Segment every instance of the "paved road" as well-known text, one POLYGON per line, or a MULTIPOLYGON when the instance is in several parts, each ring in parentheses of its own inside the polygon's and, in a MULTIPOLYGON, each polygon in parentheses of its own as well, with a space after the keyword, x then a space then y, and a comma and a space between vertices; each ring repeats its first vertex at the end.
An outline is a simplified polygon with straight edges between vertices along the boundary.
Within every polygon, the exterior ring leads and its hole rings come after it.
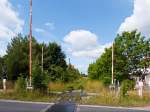
POLYGON ((29 103, 16 102, 8 101, 1 101, 0 99, 0 112, 41 112, 39 111, 47 107, 49 105, 45 104, 41 104, 29 103))
MULTIPOLYGON (((32 103, 16 102, 12 101, 0 100, 0 112, 39 112, 44 109, 49 105, 51 104, 47 104, 41 103, 43 104, 37 103, 32 103)), ((81 110, 78 112, 150 112, 150 110, 148 111, 131 109, 123 108, 105 107, 101 106, 103 107, 93 106, 95 107, 91 106, 79 106, 79 110, 81 110)))
POLYGON ((144 110, 146 111, 142 110, 130 109, 126 108, 122 108, 108 107, 103 107, 105 106, 99 107, 93 107, 81 106, 80 108, 80 112, 150 112, 150 111, 146 110, 148 111, 144 110))

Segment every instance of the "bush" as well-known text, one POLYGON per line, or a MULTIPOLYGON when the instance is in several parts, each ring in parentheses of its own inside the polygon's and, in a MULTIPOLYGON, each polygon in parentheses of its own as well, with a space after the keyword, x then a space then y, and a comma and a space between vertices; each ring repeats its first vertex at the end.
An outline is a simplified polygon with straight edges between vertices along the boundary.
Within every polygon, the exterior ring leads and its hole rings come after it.
POLYGON ((121 85, 121 89, 120 93, 121 91, 121 96, 126 96, 126 95, 128 91, 133 89, 135 85, 135 81, 131 80, 124 80, 121 85))
POLYGON ((79 79, 80 78, 80 74, 78 70, 78 69, 75 68, 71 65, 69 65, 69 66, 66 73, 65 82, 72 82, 79 79))
POLYGON ((45 73, 42 74, 41 69, 38 65, 35 65, 33 69, 32 83, 35 90, 39 90, 45 92, 47 90, 48 82, 48 78, 47 78, 45 73))
POLYGON ((23 77, 19 77, 15 84, 15 92, 20 93, 21 93, 21 94, 26 92, 26 82, 24 78, 23 77))
POLYGON ((102 81, 105 86, 109 86, 111 83, 111 78, 109 77, 104 77, 102 81))

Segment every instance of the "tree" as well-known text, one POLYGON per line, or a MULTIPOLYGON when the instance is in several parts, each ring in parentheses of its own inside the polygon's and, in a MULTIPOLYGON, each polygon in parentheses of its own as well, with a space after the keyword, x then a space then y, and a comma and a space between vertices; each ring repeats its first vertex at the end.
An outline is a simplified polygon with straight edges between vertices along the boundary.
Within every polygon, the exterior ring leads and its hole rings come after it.
POLYGON ((65 74, 67 74, 64 79, 66 79, 63 81, 67 82, 76 80, 80 78, 81 77, 81 73, 80 75, 78 68, 77 70, 73 65, 69 64, 67 69, 67 73, 65 74))
POLYGON ((62 67, 54 65, 51 65, 48 70, 48 74, 50 77, 51 81, 64 81, 64 78, 66 74, 66 69, 65 71, 62 67))
POLYGON ((67 65, 65 59, 65 55, 62 51, 61 46, 60 47, 57 43, 53 42, 54 43, 50 43, 47 45, 43 44, 44 51, 43 56, 44 54, 43 64, 44 70, 48 70, 48 74, 49 74, 51 80, 54 81, 61 80, 61 81, 65 79, 63 78, 67 75, 66 72, 67 65))
POLYGON ((51 66, 52 65, 59 66, 65 69, 67 68, 67 65, 65 59, 66 56, 65 55, 62 51, 61 46, 58 45, 58 44, 54 42, 55 43, 49 43, 48 48, 48 65, 51 66))
POLYGON ((149 40, 147 39, 139 33, 136 32, 138 31, 133 31, 131 32, 123 32, 122 35, 118 35, 116 39, 115 38, 116 52, 117 50, 116 57, 116 61, 115 63, 122 67, 123 71, 121 71, 117 70, 121 73, 130 75, 129 76, 129 77, 135 75, 141 76, 145 75, 143 71, 144 69, 148 64, 144 59, 145 58, 148 56, 150 56, 150 38, 149 40), (119 62, 119 65, 117 61, 119 59, 123 62, 119 62))
MULTIPOLYGON (((149 64, 143 59, 146 57, 150 56, 150 40, 145 38, 146 37, 141 36, 141 34, 136 32, 137 31, 133 31, 131 32, 123 32, 123 33, 119 35, 119 33, 117 36, 114 43, 114 69, 115 79, 116 79, 120 81, 131 78, 131 76, 136 75, 140 76, 144 75, 143 69, 149 64)), ((91 78, 103 80, 106 78, 112 79, 111 78, 111 60, 112 62, 111 55, 112 49, 111 47, 107 49, 105 49, 105 52, 97 59, 95 63, 90 65, 88 69, 89 77, 91 78)))
MULTIPOLYGON (((20 34, 17 35, 17 36, 13 38, 7 47, 7 52, 5 62, 7 66, 8 70, 8 78, 11 80, 17 80, 17 78, 21 75, 23 75, 23 77, 27 77, 28 75, 28 67, 29 63, 28 61, 29 57, 28 53, 29 55, 29 44, 28 37, 26 36, 24 37, 20 34)), ((36 48, 37 44, 38 44, 34 38, 33 36, 32 41, 32 48, 33 46, 32 52, 33 50, 32 54, 33 58, 32 56, 33 62, 37 59, 38 53, 39 53, 36 48)))
POLYGON ((43 73, 42 74, 41 68, 38 64, 34 63, 33 65, 33 69, 32 80, 33 86, 35 90, 41 90, 42 92, 46 92, 48 84, 49 78, 48 79, 47 74, 43 73))
MULTIPOLYGON (((49 76, 52 81, 60 80, 63 81, 67 81, 69 80, 78 77, 74 75, 78 74, 78 71, 74 69, 67 71, 67 65, 65 60, 65 56, 66 57, 61 48, 61 46, 54 42, 47 45, 48 44, 42 43, 43 44, 38 43, 34 37, 32 37, 32 66, 34 69, 34 65, 38 66, 36 70, 38 71, 39 67, 41 70, 42 61, 41 63, 42 53, 42 46, 43 48, 43 57, 44 57, 43 61, 43 65, 44 73, 46 72, 49 76), (72 74, 73 76, 72 78, 72 74)), ((28 78, 29 64, 29 41, 27 36, 24 37, 20 34, 19 34, 13 38, 7 47, 7 53, 4 59, 4 63, 7 65, 8 71, 8 79, 12 80, 16 80, 21 76, 25 78, 28 78)), ((42 72, 40 72, 41 75, 36 76, 40 78, 42 74, 42 72)), ((35 70, 33 70, 33 73, 32 76, 35 72, 35 70)), ((0 57, 0 61, 2 60, 0 57)), ((37 77, 36 79, 38 80, 37 77)))
POLYGON ((59 66, 54 66, 54 65, 50 67, 48 71, 50 72, 48 72, 51 80, 54 81, 70 82, 74 81, 80 78, 81 75, 80 74, 77 68, 76 70, 71 64, 71 66, 69 65, 67 69, 65 69, 59 66))
POLYGON ((104 53, 102 54, 100 58, 97 59, 95 63, 89 65, 88 72, 88 77, 92 79, 98 79, 103 80, 107 78, 107 77, 111 77, 111 48, 106 49, 108 48, 106 48, 104 53))

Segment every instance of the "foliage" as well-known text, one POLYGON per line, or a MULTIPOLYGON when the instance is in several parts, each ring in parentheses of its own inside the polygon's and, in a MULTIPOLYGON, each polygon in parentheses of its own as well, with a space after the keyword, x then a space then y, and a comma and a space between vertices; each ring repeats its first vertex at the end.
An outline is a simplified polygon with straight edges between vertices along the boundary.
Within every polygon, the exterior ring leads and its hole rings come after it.
POLYGON ((79 79, 81 76, 78 70, 78 69, 75 68, 71 65, 69 65, 67 71, 67 73, 65 74, 67 74, 65 78, 65 82, 67 82, 71 81, 72 82, 79 79))
POLYGON ((99 79, 98 68, 97 64, 95 63, 91 64, 90 64, 88 68, 88 77, 91 79, 99 79))
POLYGON ((54 43, 50 43, 47 45, 44 44, 43 47, 44 45, 44 52, 43 50, 44 54, 44 64, 43 65, 45 70, 49 69, 51 66, 59 66, 63 68, 64 69, 68 68, 67 67, 67 65, 65 59, 65 55, 62 51, 61 46, 60 47, 57 43, 53 42, 54 43))
MULTIPOLYGON (((17 35, 17 36, 13 38, 7 47, 7 52, 5 62, 7 66, 8 70, 8 78, 11 80, 17 80, 17 79, 21 74, 23 77, 27 77, 28 73, 28 59, 29 55, 28 57, 29 52, 28 49, 29 49, 28 44, 28 37, 24 37, 20 34, 17 35)), ((33 36, 32 40, 33 54, 32 53, 33 57, 32 56, 33 60, 34 63, 34 59, 39 55, 36 54, 36 50, 35 48, 37 44, 36 40, 35 40, 33 36)))
MULTIPOLYGON (((72 69, 67 70, 67 65, 65 60, 65 56, 66 57, 61 48, 61 46, 54 42, 53 43, 49 43, 48 45, 44 43, 41 44, 36 41, 34 37, 32 37, 32 61, 33 65, 35 62, 37 66, 41 66, 42 64, 41 60, 42 54, 42 46, 43 48, 43 65, 44 73, 48 74, 52 81, 57 81, 57 80, 66 82, 70 80, 72 81, 73 80, 77 78, 79 73, 78 74, 78 70, 72 69)), ((24 77, 24 78, 28 78, 29 70, 29 41, 27 36, 24 37, 20 34, 17 35, 17 36, 13 38, 7 47, 7 53, 4 57, 0 58, 0 62, 3 61, 6 65, 8 69, 8 79, 11 80, 15 81, 20 75, 24 77)), ((0 65, 0 73, 1 71, 1 66, 3 65, 0 65)), ((33 75, 35 73, 31 74, 33 75)), ((36 71, 32 71, 34 72, 36 71)))
POLYGON ((22 77, 18 77, 18 78, 15 84, 15 92, 21 94, 26 92, 26 82, 24 78, 22 77))
POLYGON ((109 77, 104 77, 102 81, 105 86, 109 86, 111 82, 111 78, 109 77))
POLYGON ((47 90, 48 82, 48 78, 47 78, 45 73, 42 73, 41 69, 38 65, 34 64, 33 69, 32 83, 35 90, 40 90, 44 92, 47 90))
POLYGON ((120 90, 121 96, 126 96, 126 95, 128 91, 133 89, 135 86, 135 81, 131 80, 124 80, 123 82, 122 80, 121 88, 121 92, 120 90))
POLYGON ((65 79, 65 74, 66 72, 62 67, 53 65, 54 66, 50 66, 48 70, 48 74, 52 82, 53 81, 64 81, 65 79))
MULTIPOLYGON (((115 79, 120 81, 120 82, 126 79, 128 79, 136 75, 143 77, 142 76, 146 75, 145 72, 141 72, 149 65, 149 62, 145 61, 144 57, 145 58, 150 56, 150 39, 146 39, 145 37, 141 36, 141 34, 136 32, 137 31, 134 31, 130 32, 123 32, 122 34, 118 34, 115 40, 114 45, 114 69, 115 79)), ((111 75, 112 51, 112 47, 108 48, 106 48, 104 53, 97 59, 95 63, 89 65, 88 72, 88 77, 91 79, 96 79, 105 80, 105 78, 110 79, 111 79, 111 75)), ((103 82, 105 82, 104 80, 103 82)))
POLYGON ((100 58, 97 59, 95 63, 89 65, 88 72, 88 77, 91 79, 97 79, 104 80, 105 77, 109 78, 110 76, 111 78, 111 48, 107 49, 106 47, 105 51, 106 52, 102 54, 100 58))
POLYGON ((125 76, 125 74, 129 76, 126 76, 127 77, 129 77, 135 75, 141 76, 145 75, 145 70, 143 73, 144 68, 148 66, 149 64, 148 62, 143 59, 150 56, 150 39, 147 39, 139 33, 135 32, 137 31, 133 31, 131 32, 123 32, 121 35, 117 35, 116 39, 115 40, 115 51, 116 49, 115 56, 115 68, 119 74, 121 74, 120 78, 121 77, 125 77, 125 76))
POLYGON ((72 67, 67 67, 69 68, 65 69, 59 66, 54 65, 52 66, 48 69, 48 73, 50 77, 51 81, 55 81, 68 82, 72 81, 72 82, 80 78, 80 74, 78 70, 72 67))

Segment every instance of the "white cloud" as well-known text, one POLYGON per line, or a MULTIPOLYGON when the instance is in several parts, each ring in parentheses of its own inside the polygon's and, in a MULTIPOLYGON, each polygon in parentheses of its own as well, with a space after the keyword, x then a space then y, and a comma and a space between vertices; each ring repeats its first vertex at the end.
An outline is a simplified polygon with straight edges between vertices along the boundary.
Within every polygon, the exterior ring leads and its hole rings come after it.
POLYGON ((8 42, 6 41, 0 41, 0 56, 3 56, 4 55, 6 51, 5 51, 7 47, 8 42))
POLYGON ((99 57, 104 51, 104 49, 110 47, 111 45, 111 43, 109 43, 107 44, 98 46, 94 48, 87 50, 76 51, 72 52, 72 55, 78 57, 87 57, 95 59, 99 57))
POLYGON ((48 22, 44 24, 46 25, 44 26, 48 26, 50 30, 56 29, 55 28, 55 24, 52 22, 48 22))
POLYGON ((15 11, 11 3, 7 0, 0 0, 0 17, 1 15, 0 20, 0 45, 1 49, 0 51, 0 55, 4 55, 5 53, 6 48, 7 44, 10 40, 12 37, 18 33, 22 32, 22 27, 24 23, 24 21, 20 19, 17 11, 15 11))
POLYGON ((90 49, 96 46, 97 46, 98 42, 97 44, 97 39, 98 39, 96 35, 93 33, 89 31, 83 30, 75 30, 77 31, 72 31, 68 34, 65 36, 64 41, 69 44, 70 44, 73 50, 78 50, 76 51, 80 50, 78 51, 85 49, 90 49))
POLYGON ((64 41, 68 46, 67 47, 68 51, 74 56, 79 57, 92 58, 96 58, 102 54, 105 48, 110 46, 110 44, 100 45, 99 46, 98 39, 97 35, 89 31, 85 30, 74 30, 76 31, 71 31, 70 33, 65 36, 64 41))
POLYGON ((72 31, 65 36, 64 39, 65 44, 63 44, 63 47, 66 51, 68 57, 71 58, 73 66, 74 64, 81 72, 86 73, 87 73, 87 69, 89 64, 96 60, 96 58, 97 58, 103 53, 105 48, 111 46, 111 43, 103 44, 105 45, 100 44, 98 40, 98 36, 95 34, 89 31, 85 30, 76 30, 72 31))
POLYGON ((134 0, 134 5, 133 14, 125 19, 123 23, 121 25, 119 29, 119 32, 127 31, 131 31, 136 29, 137 30, 142 33, 142 34, 146 36, 150 36, 150 0, 134 0))
POLYGON ((35 28, 35 31, 39 33, 41 33, 45 32, 45 30, 41 28, 35 28))

